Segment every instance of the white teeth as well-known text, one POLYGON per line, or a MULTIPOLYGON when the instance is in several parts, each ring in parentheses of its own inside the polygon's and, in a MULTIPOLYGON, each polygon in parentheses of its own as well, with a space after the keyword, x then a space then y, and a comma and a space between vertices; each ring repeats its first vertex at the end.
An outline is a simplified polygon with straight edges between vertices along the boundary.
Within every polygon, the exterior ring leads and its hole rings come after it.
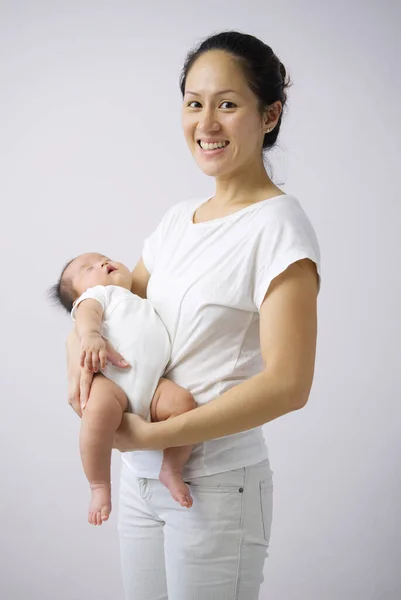
POLYGON ((213 150, 221 148, 223 148, 227 146, 228 142, 224 141, 212 143, 202 142, 204 141, 200 140, 200 145, 202 149, 207 150, 213 150))

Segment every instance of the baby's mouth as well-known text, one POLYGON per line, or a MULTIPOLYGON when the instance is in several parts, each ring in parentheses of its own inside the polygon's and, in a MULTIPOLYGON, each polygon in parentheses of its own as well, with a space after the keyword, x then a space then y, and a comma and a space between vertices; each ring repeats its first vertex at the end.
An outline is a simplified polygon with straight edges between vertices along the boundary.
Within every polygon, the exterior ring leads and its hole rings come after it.
POLYGON ((107 273, 109 274, 117 270, 116 267, 112 266, 113 265, 108 265, 107 269, 107 273))

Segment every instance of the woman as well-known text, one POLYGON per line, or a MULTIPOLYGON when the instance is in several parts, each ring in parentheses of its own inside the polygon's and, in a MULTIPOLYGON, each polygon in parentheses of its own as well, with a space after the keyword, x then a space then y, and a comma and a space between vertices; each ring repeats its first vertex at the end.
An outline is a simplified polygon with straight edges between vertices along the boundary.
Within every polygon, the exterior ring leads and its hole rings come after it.
MULTIPOLYGON (((314 231, 299 202, 276 187, 265 172, 262 151, 273 146, 279 133, 287 85, 285 68, 270 48, 254 37, 227 31, 209 38, 187 57, 181 79, 183 99, 182 120, 185 138, 201 171, 215 178, 217 190, 212 198, 178 203, 169 210, 153 234, 145 242, 142 257, 133 272, 136 293, 149 298, 167 327, 172 341, 172 354, 165 376, 192 392, 198 405, 194 410, 163 422, 148 423, 134 415, 125 415, 115 445, 124 452, 121 477, 119 525, 124 585, 127 600, 140 600, 257 600, 263 576, 263 567, 269 542, 272 516, 272 476, 261 425, 306 405, 313 379, 317 325, 316 308, 319 283, 319 248, 314 231), (184 473, 193 495, 194 506, 188 510, 176 505, 158 479, 163 448, 196 444, 184 473)), ((69 340, 70 403, 80 415, 80 400, 86 402, 93 377, 78 369, 78 342, 72 333, 69 340)), ((121 367, 122 357, 109 347, 109 360, 121 367)), ((113 383, 94 381, 92 388, 113 383)))

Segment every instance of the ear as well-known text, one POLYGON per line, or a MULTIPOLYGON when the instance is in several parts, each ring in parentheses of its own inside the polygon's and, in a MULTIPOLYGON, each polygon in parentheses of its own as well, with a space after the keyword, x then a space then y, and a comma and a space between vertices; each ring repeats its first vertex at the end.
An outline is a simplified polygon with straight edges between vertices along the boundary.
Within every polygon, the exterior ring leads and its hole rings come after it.
POLYGON ((263 129, 264 133, 268 133, 273 130, 277 123, 279 119, 280 115, 282 111, 282 103, 279 101, 277 101, 267 107, 263 115, 263 129))

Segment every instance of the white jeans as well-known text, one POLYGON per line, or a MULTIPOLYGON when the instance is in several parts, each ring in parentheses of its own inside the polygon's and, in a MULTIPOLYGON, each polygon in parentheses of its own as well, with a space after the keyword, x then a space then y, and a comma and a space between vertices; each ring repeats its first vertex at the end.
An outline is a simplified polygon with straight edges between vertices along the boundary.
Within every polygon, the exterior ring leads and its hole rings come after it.
POLYGON ((273 490, 272 473, 268 459, 256 465, 214 475, 194 478, 189 482, 194 504, 190 509, 183 508, 171 498, 169 491, 156 479, 135 478, 126 465, 122 466, 120 493, 119 526, 123 579, 126 600, 258 600, 263 571, 271 531, 273 490))

